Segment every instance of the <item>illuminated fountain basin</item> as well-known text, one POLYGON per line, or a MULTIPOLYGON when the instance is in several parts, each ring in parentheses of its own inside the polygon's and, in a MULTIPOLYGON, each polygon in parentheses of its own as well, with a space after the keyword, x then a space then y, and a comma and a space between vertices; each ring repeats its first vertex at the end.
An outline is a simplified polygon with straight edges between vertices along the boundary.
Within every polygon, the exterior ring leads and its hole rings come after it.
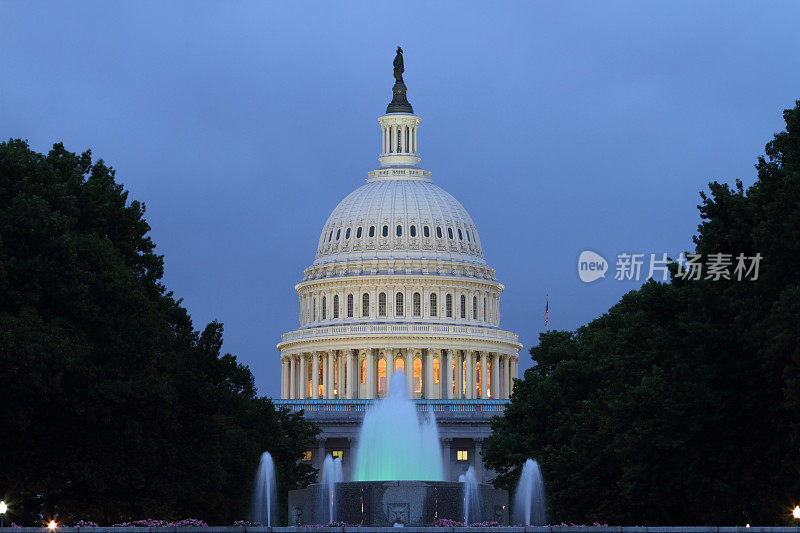
MULTIPOLYGON (((312 484, 306 489, 289 491, 289 525, 327 524, 332 521, 373 526, 388 526, 399 524, 411 526, 432 525, 438 518, 463 522, 465 517, 465 483, 444 481, 442 452, 433 412, 421 417, 415 405, 407 396, 407 386, 403 372, 392 375, 387 397, 373 404, 366 413, 361 427, 353 472, 354 481, 335 482, 333 493, 321 489, 319 484, 312 484)), ((469 523, 496 521, 505 525, 508 520, 508 493, 486 484, 470 485, 469 523)))

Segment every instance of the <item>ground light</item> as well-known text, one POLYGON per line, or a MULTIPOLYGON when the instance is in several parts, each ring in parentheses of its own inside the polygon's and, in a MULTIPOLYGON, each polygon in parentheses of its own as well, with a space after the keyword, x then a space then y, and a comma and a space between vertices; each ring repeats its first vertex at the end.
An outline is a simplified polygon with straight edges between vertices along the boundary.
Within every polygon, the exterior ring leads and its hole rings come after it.
POLYGON ((56 521, 55 520, 51 520, 48 525, 47 527, 52 531, 56 529, 57 525, 56 521))
POLYGON ((4 501, 0 501, 0 527, 4 526, 4 520, 5 512, 6 514, 8 508, 6 503, 4 501))
POLYGON ((794 519, 800 520, 800 506, 795 506, 795 507, 792 512, 792 515, 794 519))

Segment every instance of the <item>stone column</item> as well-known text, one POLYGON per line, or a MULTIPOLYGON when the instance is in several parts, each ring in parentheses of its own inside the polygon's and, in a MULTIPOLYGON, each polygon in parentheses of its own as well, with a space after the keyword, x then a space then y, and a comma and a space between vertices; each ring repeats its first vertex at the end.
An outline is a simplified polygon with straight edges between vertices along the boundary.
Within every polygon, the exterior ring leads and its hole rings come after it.
POLYGON ((408 398, 414 398, 413 383, 413 371, 414 349, 410 348, 405 348, 405 356, 404 369, 406 376, 408 398))
POLYGON ((297 380, 297 363, 296 359, 294 355, 290 355, 289 360, 291 365, 289 368, 289 398, 293 399, 297 398, 297 387, 294 385, 297 380))
POLYGON ((368 348, 365 350, 366 362, 366 389, 367 389, 365 397, 368 399, 376 398, 375 383, 375 369, 372 348, 368 348))
MULTIPOLYGON (((393 364, 393 356, 391 348, 384 348, 384 356, 386 363, 386 376, 385 393, 387 393, 390 385, 394 365, 393 364)), ((376 381, 376 397, 378 397, 379 384, 376 381)), ((376 378, 377 376, 377 370, 376 372, 376 378)))
MULTIPOLYGON (((442 399, 449 399, 453 398, 453 385, 454 381, 453 376, 453 359, 451 350, 447 350, 442 362, 444 367, 442 383, 442 399)), ((444 353, 443 349, 440 353, 444 353)))
POLYGON ((443 438, 442 441, 443 468, 443 476, 445 481, 450 481, 450 470, 451 460, 451 450, 452 438, 443 438))
POLYGON ((315 399, 319 398, 319 355, 315 352, 311 352, 312 362, 312 377, 311 375, 312 385, 311 398, 315 399))
MULTIPOLYGON (((434 348, 428 348, 427 350, 423 372, 424 379, 423 392, 423 397, 426 398, 431 399, 435 398, 434 389, 434 348)), ((440 383, 441 381, 441 362, 440 364, 440 383)))
POLYGON ((463 388, 465 376, 464 375, 463 362, 462 355, 459 351, 455 350, 453 352, 453 356, 455 364, 455 369, 456 389, 454 399, 459 399, 463 398, 463 388))
POLYGON ((285 358, 281 355, 281 398, 285 400, 287 395, 286 390, 286 375, 287 375, 285 358))
POLYGON ((327 373, 324 380, 325 384, 325 398, 331 399, 334 398, 334 393, 333 395, 334 387, 335 374, 334 365, 334 358, 336 354, 335 350, 329 350, 327 353, 327 361, 326 363, 327 373))
POLYGON ((299 363, 300 367, 299 376, 299 398, 304 400, 307 396, 308 389, 307 382, 307 363, 306 358, 304 353, 300 353, 298 357, 299 357, 299 363))
POLYGON ((478 352, 474 351, 469 352, 471 356, 470 360, 471 364, 471 370, 470 372, 472 377, 471 390, 471 399, 478 399, 477 384, 478 386, 477 377, 477 368, 478 352))
POLYGON ((499 393, 498 398, 503 399, 507 397, 507 392, 506 392, 508 380, 507 367, 507 358, 505 354, 499 354, 499 370, 500 374, 499 389, 499 393))
POLYGON ((482 439, 474 439, 475 451, 475 456, 474 463, 475 473, 478 483, 483 483, 483 476, 484 472, 482 454, 482 439))
POLYGON ((465 371, 464 379, 466 386, 466 390, 464 394, 464 399, 472 399, 474 395, 474 382, 475 376, 474 369, 474 364, 471 351, 466 350, 464 351, 465 371))
POLYGON ((499 354, 495 352, 496 353, 491 353, 491 399, 499 399, 501 396, 500 388, 501 383, 500 360, 499 354))
POLYGON ((347 353, 347 384, 346 399, 354 399, 357 395, 358 385, 359 381, 358 374, 358 369, 359 359, 357 350, 348 350, 347 353))
POLYGON ((491 389, 490 384, 493 386, 490 369, 490 364, 491 358, 490 353, 486 351, 480 352, 481 360, 481 389, 482 387, 481 396, 484 400, 485 399, 495 396, 490 393, 491 389))

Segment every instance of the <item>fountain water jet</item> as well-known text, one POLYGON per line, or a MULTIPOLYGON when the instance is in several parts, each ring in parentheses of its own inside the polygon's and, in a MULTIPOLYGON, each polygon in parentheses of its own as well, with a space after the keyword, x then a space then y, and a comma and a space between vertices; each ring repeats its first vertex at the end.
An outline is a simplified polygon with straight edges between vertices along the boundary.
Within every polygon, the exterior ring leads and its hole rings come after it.
POLYGON ((392 376, 388 393, 385 399, 374 404, 365 415, 359 438, 359 443, 355 465, 354 481, 377 481, 400 480, 443 481, 443 464, 436 420, 432 411, 428 412, 427 418, 420 422, 416 405, 407 397, 407 385, 405 375, 401 370, 392 376))
POLYGON ((518 524, 542 526, 546 524, 546 511, 544 485, 540 468, 537 462, 528 458, 523 466, 519 482, 515 493, 513 513, 514 523, 518 524))
POLYGON ((459 475, 459 482, 464 484, 463 508, 464 520, 464 525, 467 526, 470 524, 470 518, 475 519, 480 516, 480 508, 478 484, 475 472, 474 467, 470 466, 465 474, 459 475))
POLYGON ((332 523, 336 520, 335 511, 335 501, 336 497, 335 484, 343 481, 342 461, 338 457, 334 459, 331 455, 325 457, 321 470, 319 490, 320 490, 320 516, 327 518, 327 523, 332 523))
POLYGON ((251 518, 253 522, 262 524, 269 527, 273 526, 276 510, 277 512, 277 501, 276 482, 274 464, 271 454, 265 451, 261 456, 255 479, 252 501, 251 518))

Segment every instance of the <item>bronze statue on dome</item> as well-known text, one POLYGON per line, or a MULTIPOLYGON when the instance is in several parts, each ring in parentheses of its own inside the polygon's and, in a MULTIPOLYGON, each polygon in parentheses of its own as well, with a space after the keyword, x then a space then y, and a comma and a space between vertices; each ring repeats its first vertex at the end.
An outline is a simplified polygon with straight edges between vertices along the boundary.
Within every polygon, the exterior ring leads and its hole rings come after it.
POLYGON ((403 52, 402 48, 398 46, 396 52, 396 56, 393 62, 394 70, 394 77, 398 83, 404 83, 403 77, 404 67, 403 56, 403 52))

